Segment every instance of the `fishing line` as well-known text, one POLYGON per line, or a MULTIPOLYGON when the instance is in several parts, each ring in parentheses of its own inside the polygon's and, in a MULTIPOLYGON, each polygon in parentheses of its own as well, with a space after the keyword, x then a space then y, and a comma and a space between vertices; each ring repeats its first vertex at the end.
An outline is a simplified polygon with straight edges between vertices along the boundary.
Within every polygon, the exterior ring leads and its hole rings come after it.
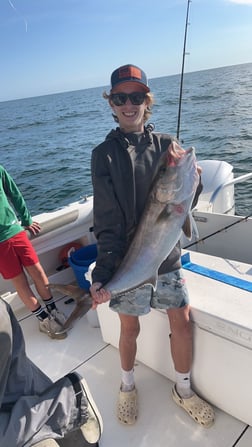
POLYGON ((244 217, 239 220, 232 223, 218 230, 217 230, 209 235, 206 236, 184 247, 183 248, 183 249, 187 249, 204 241, 217 234, 227 230, 236 225, 245 221, 250 217, 252 217, 252 213, 244 217))
POLYGON ((188 0, 187 5, 186 21, 185 26, 184 41, 183 54, 182 63, 181 76, 180 87, 179 106, 178 112, 177 131, 177 139, 179 140, 180 127, 181 109, 182 103, 183 83, 184 71, 185 55, 189 53, 186 53, 186 48, 187 32, 187 28, 189 24, 188 18, 189 16, 189 7, 192 0, 188 0))

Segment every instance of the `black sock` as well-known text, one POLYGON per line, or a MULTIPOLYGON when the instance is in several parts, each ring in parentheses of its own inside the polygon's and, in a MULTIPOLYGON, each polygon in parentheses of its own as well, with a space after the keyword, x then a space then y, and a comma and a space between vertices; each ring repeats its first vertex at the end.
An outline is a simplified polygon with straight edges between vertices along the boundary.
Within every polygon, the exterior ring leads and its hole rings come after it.
POLYGON ((53 297, 49 298, 48 300, 44 300, 44 302, 46 305, 47 310, 50 312, 56 309, 57 309, 54 301, 53 297))
POLYGON ((38 318, 38 319, 42 321, 43 320, 48 317, 48 314, 41 306, 40 304, 39 307, 35 310, 31 312, 38 318))

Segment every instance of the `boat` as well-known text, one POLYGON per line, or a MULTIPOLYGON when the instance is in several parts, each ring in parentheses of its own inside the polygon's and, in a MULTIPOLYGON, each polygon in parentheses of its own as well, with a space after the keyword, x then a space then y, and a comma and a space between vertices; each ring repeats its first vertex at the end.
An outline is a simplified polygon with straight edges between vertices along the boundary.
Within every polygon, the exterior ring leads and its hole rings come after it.
MULTIPOLYGON (((195 389, 215 407, 216 419, 213 428, 205 429, 199 426, 180 408, 172 400, 171 393, 174 377, 174 371, 169 350, 169 330, 167 318, 163 311, 155 310, 141 319, 141 332, 138 342, 137 360, 135 367, 140 409, 138 422, 132 427, 124 427, 116 419, 115 410, 120 374, 118 346, 119 328, 118 318, 114 312, 110 311, 107 304, 100 305, 96 311, 91 310, 75 321, 65 340, 52 340, 38 330, 37 321, 24 306, 9 281, 0 279, 0 295, 11 305, 24 333, 28 355, 42 370, 54 380, 71 371, 77 371, 86 378, 104 419, 104 430, 100 443, 101 447, 129 446, 146 447, 167 445, 177 447, 186 446, 249 447, 252 441, 251 382, 252 360, 252 302, 251 298, 252 272, 252 254, 251 249, 252 217, 235 215, 235 185, 245 181, 251 186, 252 172, 234 179, 232 165, 220 160, 203 160, 199 162, 203 169, 202 180, 205 187, 193 212, 195 227, 194 235, 191 241, 181 239, 183 266, 191 299, 194 334, 194 359, 192 376, 195 389), (47 352, 46 358, 41 352, 47 352)), ((79 247, 90 247, 96 243, 93 231, 93 200, 91 195, 55 211, 32 216, 42 226, 41 234, 30 239, 52 284, 78 284, 78 276, 75 269, 69 263, 72 253, 78 253, 79 247)), ((71 315, 75 307, 75 303, 70 296, 55 291, 58 307, 67 315, 71 315)), ((88 278, 88 266, 82 273, 88 278)))
MULTIPOLYGON (((67 373, 75 371, 85 377, 103 418, 104 428, 99 447, 162 447, 166 445, 172 447, 251 447, 252 441, 251 381, 252 363, 252 252, 251 247, 252 213, 245 216, 237 215, 235 207, 235 186, 246 182, 251 187, 252 171, 235 178, 232 165, 222 160, 198 160, 202 170, 202 182, 204 186, 197 205, 192 211, 194 229, 191 241, 181 236, 182 262, 190 296, 194 336, 194 357, 192 375, 194 389, 214 406, 216 416, 214 425, 208 429, 199 426, 171 399, 171 392, 174 380, 174 370, 169 347, 169 326, 165 312, 153 309, 149 314, 141 318, 141 329, 135 366, 135 375, 139 398, 139 418, 134 426, 124 426, 117 421, 115 408, 121 376, 118 348, 119 332, 119 320, 116 314, 108 309, 108 304, 101 304, 95 311, 91 309, 74 321, 65 340, 53 340, 39 332, 37 321, 23 304, 10 282, 0 278, 0 296, 10 304, 20 324, 25 338, 27 354, 37 366, 55 381, 67 373)), ((74 255, 86 248, 88 253, 96 243, 93 228, 93 196, 85 196, 79 200, 59 209, 33 216, 33 220, 40 223, 41 231, 38 236, 30 238, 49 279, 50 284, 69 285, 88 283, 93 259, 85 259, 85 266, 79 268, 71 261, 74 255)), ((54 289, 54 296, 60 310, 70 317, 74 311, 76 304, 71 295, 54 289)), ((190 0, 188 0, 183 55, 177 136, 178 140, 182 95, 184 60, 186 52, 186 40, 190 0)), ((80 435, 76 433, 75 446, 80 447, 86 445, 80 435)), ((63 447, 70 447, 66 440, 63 447)))

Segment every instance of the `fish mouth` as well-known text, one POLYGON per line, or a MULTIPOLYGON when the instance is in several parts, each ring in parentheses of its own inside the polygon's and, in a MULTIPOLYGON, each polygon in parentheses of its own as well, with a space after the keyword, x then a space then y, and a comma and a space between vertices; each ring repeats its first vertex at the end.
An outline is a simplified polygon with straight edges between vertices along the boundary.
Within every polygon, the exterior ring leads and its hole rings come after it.
POLYGON ((182 189, 183 185, 183 180, 178 186, 176 189, 166 188, 160 188, 157 190, 156 199, 159 203, 164 203, 171 202, 176 194, 178 194, 181 189, 182 189))

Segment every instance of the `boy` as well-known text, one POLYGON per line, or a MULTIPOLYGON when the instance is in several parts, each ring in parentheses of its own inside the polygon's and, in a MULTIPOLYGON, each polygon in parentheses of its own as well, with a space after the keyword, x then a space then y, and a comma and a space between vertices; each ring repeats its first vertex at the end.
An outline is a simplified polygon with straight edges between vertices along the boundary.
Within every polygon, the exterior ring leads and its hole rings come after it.
MULTIPOLYGON (((112 110, 112 114, 119 127, 108 134, 104 142, 94 149, 92 155, 92 176, 94 192, 94 230, 98 243, 98 254, 95 267, 92 273, 92 285, 90 290, 93 300, 93 307, 110 300, 110 308, 118 313, 121 325, 119 345, 122 375, 117 408, 117 417, 122 424, 134 424, 138 414, 137 393, 134 377, 134 365, 137 348, 137 338, 140 331, 139 317, 149 312, 152 307, 166 310, 171 332, 170 339, 171 349, 176 375, 176 383, 173 388, 173 399, 198 423, 205 427, 210 427, 214 420, 214 412, 210 405, 202 399, 192 390, 190 376, 192 361, 192 332, 190 316, 189 298, 181 267, 181 252, 179 242, 160 267, 157 292, 153 296, 142 289, 111 299, 110 294, 106 289, 106 283, 110 280, 127 251, 144 209, 160 155, 168 149, 174 157, 179 157, 183 150, 171 135, 153 132, 153 126, 145 124, 150 115, 153 97, 148 86, 146 74, 137 66, 130 64, 117 68, 111 75, 111 89, 109 94, 104 94, 112 110)), ((196 201, 202 187, 200 183, 196 195, 196 201)))

